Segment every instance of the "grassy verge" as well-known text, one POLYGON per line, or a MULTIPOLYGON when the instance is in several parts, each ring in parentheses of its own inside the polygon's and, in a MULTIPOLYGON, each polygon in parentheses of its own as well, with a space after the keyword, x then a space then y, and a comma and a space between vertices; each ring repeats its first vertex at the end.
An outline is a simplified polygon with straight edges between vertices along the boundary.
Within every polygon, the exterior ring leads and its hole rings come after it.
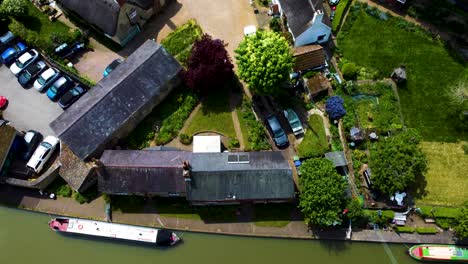
POLYGON ((337 6, 335 11, 335 15, 332 22, 332 28, 333 32, 337 32, 337 30, 338 30, 344 15, 349 7, 352 1, 353 0, 341 0, 337 6))
POLYGON ((229 101, 229 91, 226 87, 219 90, 211 92, 202 102, 201 108, 195 115, 188 126, 186 131, 183 132, 190 135, 203 131, 215 131, 221 133, 226 136, 234 139, 236 137, 229 101))
POLYGON ((46 189, 46 191, 50 193, 54 193, 59 196, 66 197, 71 197, 73 192, 70 186, 60 177, 59 177, 53 181, 46 189))
POLYGON ((303 141, 298 145, 297 150, 298 153, 301 158, 308 158, 321 156, 329 150, 328 144, 323 123, 322 117, 318 115, 310 115, 308 122, 308 127, 304 137, 303 141))
POLYGON ((358 4, 351 7, 346 22, 339 34, 338 39, 339 51, 346 59, 366 68, 377 70, 379 77, 386 77, 390 75, 393 69, 402 64, 406 66, 408 79, 405 86, 400 87, 399 94, 403 116, 407 125, 418 129, 425 140, 436 141, 455 141, 466 136, 466 132, 457 130, 456 125, 458 121, 447 103, 447 89, 462 77, 465 67, 456 60, 440 41, 432 39, 430 35, 418 27, 399 18, 390 17, 386 20, 380 19, 381 13, 364 7, 357 9, 358 4))
POLYGON ((415 228, 411 227, 401 226, 396 226, 395 229, 396 232, 401 233, 413 233, 415 232, 415 228))
POLYGON ((179 27, 168 35, 166 38, 161 41, 161 43, 166 49, 170 53, 174 56, 183 64, 185 64, 190 52, 191 47, 194 42, 200 38, 203 33, 201 27, 197 24, 195 20, 192 19, 187 22, 179 27))
POLYGON ((130 149, 142 149, 150 146, 150 143, 155 139, 157 145, 165 144, 177 136, 180 130, 196 104, 197 100, 194 94, 190 92, 185 86, 179 86, 178 88, 174 89, 162 103, 154 108, 152 112, 123 140, 130 149), (159 126, 159 133, 155 135, 155 126, 159 126))
POLYGON ((245 146, 245 150, 252 150, 256 151, 261 150, 269 150, 270 146, 266 137, 264 128, 260 122, 256 119, 251 107, 251 103, 247 97, 244 97, 241 105, 236 109, 237 113, 243 136, 245 146))
POLYGON ((425 179, 427 184, 425 188, 426 195, 415 202, 419 205, 433 205, 460 206, 466 201, 468 201, 468 182, 466 176, 466 164, 468 164, 468 155, 464 154, 462 147, 464 142, 456 143, 426 142, 422 142, 420 145, 428 160, 428 171, 425 175, 425 179))
POLYGON ((290 223, 292 211, 295 209, 294 205, 288 204, 255 204, 255 208, 254 221, 255 225, 259 226, 270 227, 283 227, 290 223))
POLYGON ((461 214, 461 208, 451 207, 443 207, 423 206, 418 206, 421 210, 423 216, 429 217, 442 218, 455 218, 461 214))

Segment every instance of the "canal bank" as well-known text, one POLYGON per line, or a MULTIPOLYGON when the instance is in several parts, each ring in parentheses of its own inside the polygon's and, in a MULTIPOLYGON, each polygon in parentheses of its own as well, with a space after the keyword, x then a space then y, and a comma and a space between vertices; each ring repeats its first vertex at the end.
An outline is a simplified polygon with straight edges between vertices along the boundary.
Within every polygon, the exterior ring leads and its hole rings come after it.
MULTIPOLYGON (((207 223, 201 220, 166 217, 159 215, 152 207, 142 212, 129 213, 113 212, 113 218, 114 222, 145 226, 162 227, 174 230, 227 235, 281 238, 287 238, 315 240, 346 240, 346 230, 338 230, 328 231, 308 229, 302 220, 292 221, 284 227, 269 227, 257 226, 252 222, 243 222, 207 223)), ((72 199, 60 197, 55 200, 45 198, 36 191, 27 189, 20 189, 5 185, 0 185, 0 200, 10 206, 52 215, 60 215, 100 220, 105 220, 105 201, 101 198, 95 199, 90 203, 81 205, 72 199)), ((428 243, 455 244, 453 233, 445 231, 440 232, 436 235, 400 234, 391 231, 373 230, 353 230, 352 241, 399 243, 428 243)))

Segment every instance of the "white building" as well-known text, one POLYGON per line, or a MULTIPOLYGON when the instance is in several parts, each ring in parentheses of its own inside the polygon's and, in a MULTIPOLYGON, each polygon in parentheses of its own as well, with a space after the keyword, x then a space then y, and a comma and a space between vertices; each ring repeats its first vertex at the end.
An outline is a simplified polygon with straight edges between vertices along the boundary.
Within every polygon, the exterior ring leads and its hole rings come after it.
POLYGON ((315 43, 320 43, 318 44, 326 43, 329 39, 331 35, 331 24, 328 16, 324 14, 321 0, 272 0, 273 5, 272 9, 274 13, 279 12, 281 16, 285 16, 287 20, 287 24, 294 40, 294 46, 297 47, 315 43))

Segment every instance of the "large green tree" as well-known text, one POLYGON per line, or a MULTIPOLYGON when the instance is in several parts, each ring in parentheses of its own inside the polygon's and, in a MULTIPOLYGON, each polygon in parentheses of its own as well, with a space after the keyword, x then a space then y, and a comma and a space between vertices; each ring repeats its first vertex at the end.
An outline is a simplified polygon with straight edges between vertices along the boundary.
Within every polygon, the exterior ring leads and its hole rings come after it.
POLYGON ((457 237, 461 239, 467 239, 468 237, 468 202, 466 202, 464 207, 461 212, 461 213, 456 219, 454 229, 455 232, 457 237))
POLYGON ((300 168, 301 176, 299 180, 300 190, 300 198, 299 207, 304 214, 307 223, 325 227, 330 226, 336 221, 340 221, 340 214, 342 210, 345 188, 345 181, 342 176, 338 174, 332 162, 323 158, 313 158, 305 161, 300 168))
POLYGON ((257 94, 264 95, 273 95, 277 94, 280 88, 281 84, 289 78, 289 74, 292 68, 293 62, 292 54, 289 45, 285 38, 274 32, 268 31, 258 31, 256 34, 245 37, 236 50, 236 57, 240 78, 247 82, 251 91, 257 94))
POLYGON ((26 1, 27 0, 3 0, 3 1, 0 6, 0 11, 5 15, 17 18, 23 17, 27 14, 28 10, 28 5, 26 1))
POLYGON ((391 195, 398 191, 402 191, 415 182, 418 177, 422 177, 427 170, 427 162, 425 156, 418 145, 421 138, 415 129, 409 129, 396 135, 383 139, 379 142, 374 144, 371 150, 370 161, 372 172, 372 180, 376 188, 386 194, 391 195))

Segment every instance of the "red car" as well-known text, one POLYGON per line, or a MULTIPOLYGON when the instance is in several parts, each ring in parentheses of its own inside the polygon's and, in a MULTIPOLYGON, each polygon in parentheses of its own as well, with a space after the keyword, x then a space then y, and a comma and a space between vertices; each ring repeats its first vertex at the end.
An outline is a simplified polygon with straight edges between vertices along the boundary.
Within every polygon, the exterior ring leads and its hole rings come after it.
POLYGON ((6 97, 2 96, 0 96, 0 110, 2 110, 6 109, 6 108, 8 104, 8 99, 6 97))

